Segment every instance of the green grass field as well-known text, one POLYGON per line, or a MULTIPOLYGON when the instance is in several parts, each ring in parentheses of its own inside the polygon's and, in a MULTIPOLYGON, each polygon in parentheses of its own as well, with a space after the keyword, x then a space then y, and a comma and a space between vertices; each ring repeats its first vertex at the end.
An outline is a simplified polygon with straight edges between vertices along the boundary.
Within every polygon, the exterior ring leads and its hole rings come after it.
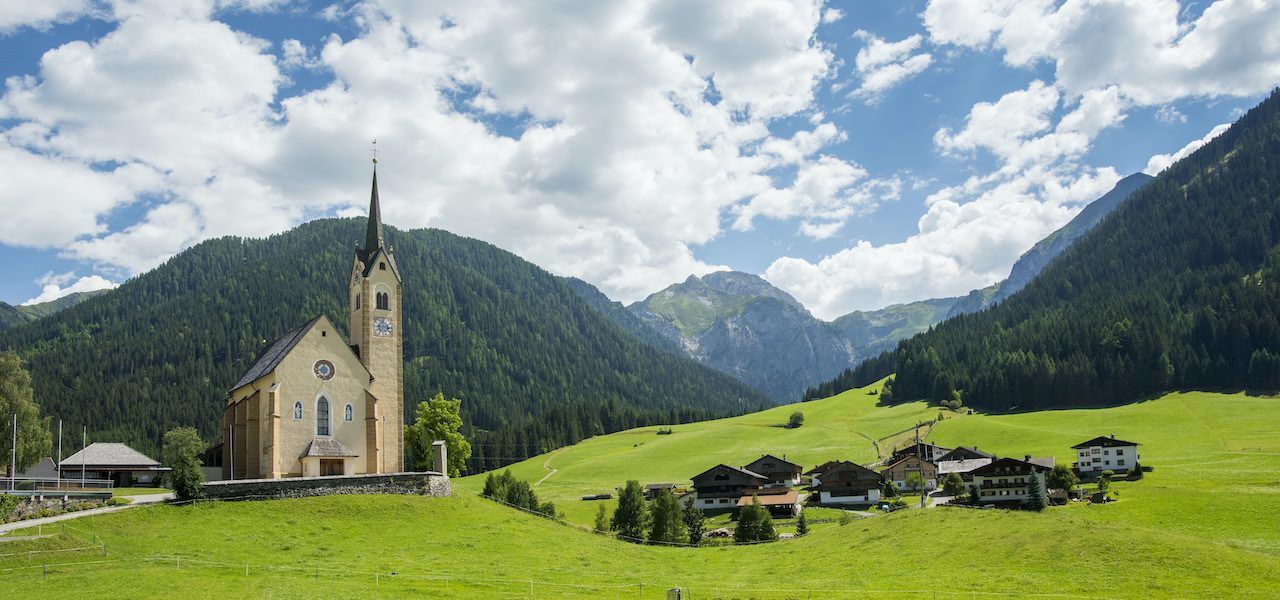
MULTIPOLYGON (((1156 468, 1141 481, 1116 483, 1121 501, 1103 506, 1075 504, 1038 513, 931 508, 819 526, 806 538, 750 547, 666 548, 630 545, 515 511, 465 493, 481 484, 479 478, 458 479, 454 499, 374 496, 147 507, 73 521, 76 532, 47 539, 0 544, 0 570, 0 584, 0 597, 276 597, 290 598, 422 595, 465 598, 661 598, 666 587, 683 586, 689 598, 914 598, 1031 597, 1034 592, 1122 598, 1276 597, 1280 570, 1280 399, 1186 392, 1117 408, 956 417, 934 427, 930 438, 944 444, 973 444, 1005 455, 1052 454, 1069 463, 1072 443, 1103 433, 1141 441, 1143 462, 1156 468), (108 546, 107 558, 98 549, 29 555, 23 553, 91 544, 91 534, 108 546), (97 563, 51 568, 43 578, 40 563, 73 560, 97 563)), ((604 436, 515 466, 513 471, 531 481, 558 469, 536 489, 568 510, 571 519, 589 523, 596 504, 575 499, 584 492, 610 489, 625 479, 682 481, 714 462, 744 463, 764 451, 782 452, 806 465, 829 458, 874 459, 870 439, 886 436, 937 414, 919 403, 880 408, 866 389, 803 405, 807 425, 795 430, 776 428, 795 407, 785 407, 743 417, 677 427, 671 436, 657 436, 655 428, 604 436)))

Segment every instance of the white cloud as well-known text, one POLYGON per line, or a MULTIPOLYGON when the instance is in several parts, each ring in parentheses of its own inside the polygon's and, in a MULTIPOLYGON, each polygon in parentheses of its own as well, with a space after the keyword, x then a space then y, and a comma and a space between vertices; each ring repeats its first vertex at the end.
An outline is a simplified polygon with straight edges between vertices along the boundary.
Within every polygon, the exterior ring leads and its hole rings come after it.
POLYGON ((855 68, 861 80, 860 85, 849 96, 863 99, 869 103, 875 103, 885 91, 924 71, 932 62, 932 55, 928 53, 912 54, 920 45, 923 38, 919 35, 913 35, 897 42, 890 42, 860 29, 854 36, 866 40, 866 45, 855 55, 855 68))
POLYGON ((1230 128, 1231 123, 1224 123, 1216 126, 1203 137, 1190 142, 1174 153, 1168 154, 1156 154, 1150 158, 1143 172, 1149 175, 1155 176, 1175 162, 1189 155, 1230 128))
POLYGON ((872 208, 880 201, 898 199, 902 184, 896 179, 868 179, 866 171, 858 165, 833 157, 824 155, 802 166, 797 172, 791 185, 780 189, 774 188, 756 195, 746 204, 735 209, 736 217, 733 227, 741 231, 751 230, 755 218, 764 217, 781 220, 803 217, 799 231, 808 237, 819 239, 831 237, 854 215, 872 208))
MULTIPOLYGON (((813 36, 824 11, 817 0, 625 4, 586 2, 559 10, 497 2, 449 2, 433 5, 405 0, 379 0, 325 13, 332 18, 354 20, 360 33, 350 40, 333 36, 317 49, 287 40, 273 57, 271 44, 209 19, 220 11, 271 7, 272 2, 121 2, 114 8, 118 26, 100 40, 67 44, 45 54, 37 76, 9 80, 0 114, 19 123, 3 133, 39 161, 82 168, 87 198, 79 222, 62 224, 54 237, 64 253, 128 275, 151 267, 180 249, 217 234, 260 235, 280 231, 319 211, 349 213, 367 200, 367 142, 379 139, 382 196, 388 221, 402 227, 436 226, 490 240, 556 272, 584 277, 619 299, 634 299, 672 281, 718 268, 695 259, 691 247, 718 236, 724 213, 773 188, 773 168, 815 169, 821 149, 844 135, 819 117, 810 131, 779 139, 767 127, 776 118, 811 115, 816 86, 829 76, 832 56, 813 36), (290 97, 280 96, 284 69, 301 65, 333 74, 332 84, 290 97), (105 216, 144 189, 155 192, 142 220, 107 231, 105 216), (473 113, 477 110, 524 121, 514 132, 499 133, 473 113), (141 182, 87 166, 125 164, 154 178, 141 182)), ((0 231, 0 242, 20 244, 26 220, 0 231)), ((5 211, 19 199, 0 195, 5 211)))
POLYGON ((74 293, 88 292, 115 288, 118 284, 98 275, 90 275, 76 278, 74 271, 56 275, 52 273, 48 273, 36 282, 43 286, 40 294, 22 303, 25 306, 52 301, 74 293))
POLYGON ((1061 97, 1055 88, 1036 79, 1026 89, 1007 93, 995 102, 981 102, 974 105, 966 118, 964 128, 954 132, 947 128, 940 129, 934 136, 934 143, 944 152, 950 154, 962 154, 984 148, 1003 158, 1007 158, 1020 148, 1027 139, 1050 128, 1052 124, 1051 117, 1061 97))
POLYGON ((840 9, 833 7, 828 7, 822 11, 822 21, 824 24, 828 24, 836 22, 843 18, 845 13, 840 9))
POLYGON ((1156 120, 1166 124, 1177 123, 1187 123, 1188 117, 1172 105, 1166 105, 1159 108, 1155 114, 1156 120))
POLYGON ((1195 21, 1180 22, 1181 6, 1176 0, 1069 0, 1059 3, 1048 0, 932 0, 924 12, 924 22, 933 42, 977 49, 993 48, 1003 53, 1005 62, 1019 67, 1043 60, 1056 66, 1056 85, 1070 96, 1115 85, 1124 97, 1140 105, 1157 105, 1188 97, 1244 96, 1266 92, 1280 80, 1280 37, 1273 34, 1280 26, 1280 3, 1260 0, 1222 0, 1209 5, 1195 21))
POLYGON ((40 0, 36 1, 21 1, 6 3, 4 9, 0 11, 0 34, 9 33, 23 27, 43 29, 55 24, 71 21, 87 13, 90 8, 90 0, 40 0))

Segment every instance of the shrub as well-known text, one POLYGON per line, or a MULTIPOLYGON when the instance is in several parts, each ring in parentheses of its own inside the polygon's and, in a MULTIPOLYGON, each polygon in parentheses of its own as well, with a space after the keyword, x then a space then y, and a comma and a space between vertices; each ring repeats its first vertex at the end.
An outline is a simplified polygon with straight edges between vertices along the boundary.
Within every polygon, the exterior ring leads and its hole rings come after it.
POLYGON ((607 510, 604 504, 600 504, 594 521, 594 531, 599 532, 604 532, 609 530, 609 524, 607 510))
POLYGON ((796 411, 791 414, 788 421, 787 428, 797 428, 803 425, 805 419, 803 413, 799 411, 796 411))
POLYGON ((21 501, 20 496, 4 495, 0 495, 0 523, 7 522, 16 510, 21 501))
POLYGON ((841 511, 837 519, 837 521, 840 526, 844 526, 850 523, 852 520, 851 516, 845 511, 841 511))
POLYGON ((1046 478, 1046 486, 1051 489, 1055 489, 1068 491, 1078 485, 1078 478, 1072 469, 1062 464, 1055 465, 1046 478))
POLYGON ((943 487, 944 494, 951 496, 961 496, 965 491, 965 485, 962 476, 958 473, 953 472, 948 474, 944 480, 943 487))

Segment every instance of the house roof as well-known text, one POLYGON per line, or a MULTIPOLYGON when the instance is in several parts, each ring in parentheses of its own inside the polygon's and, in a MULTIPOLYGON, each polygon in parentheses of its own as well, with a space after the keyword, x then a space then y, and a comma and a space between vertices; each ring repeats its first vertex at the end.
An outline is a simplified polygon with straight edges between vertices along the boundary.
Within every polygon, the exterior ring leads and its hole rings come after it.
POLYGON ((997 474, 997 469, 1004 467, 1016 467, 1025 468, 1029 467, 1034 470, 1041 471, 1048 471, 1052 469, 1034 461, 1030 462, 1013 458, 997 458, 987 465, 978 468, 972 471, 972 475, 978 475, 985 476, 997 474))
POLYGON ((830 471, 847 461, 829 460, 805 472, 804 475, 819 475, 830 471))
POLYGON ((653 490, 670 489, 675 487, 675 483, 652 483, 644 485, 644 489, 649 490, 653 490))
POLYGON ((901 463, 914 458, 921 462, 936 466, 936 464, 926 459, 924 459, 915 454, 908 454, 884 467, 882 472, 889 470, 901 463))
POLYGON ((337 440, 332 438, 316 438, 311 441, 302 457, 356 457, 359 456, 337 440))
POLYGON ((970 458, 972 459, 950 460, 939 460, 937 463, 939 475, 945 475, 951 473, 967 473, 992 462, 993 458, 970 458))
POLYGON ((137 451, 122 443, 95 442, 63 460, 59 467, 64 468, 71 466, 106 466, 129 467, 160 467, 159 462, 137 451))
POLYGON ((35 479, 54 479, 58 478, 58 469, 56 464, 51 457, 44 457, 17 475, 18 478, 35 479))
POLYGON ((757 498, 762 506, 781 505, 795 505, 798 501, 798 494, 795 490, 791 490, 785 493, 778 494, 754 496, 748 495, 741 496, 738 500, 736 506, 743 507, 751 505, 757 498))
POLYGON ((941 456, 937 458, 937 462, 948 461, 956 461, 970 459, 979 459, 984 458, 989 459, 994 458, 994 455, 978 450, 976 447, 967 447, 961 446, 955 448, 941 456))
POLYGON ((768 477, 746 469, 745 468, 735 467, 721 463, 693 477, 694 481, 695 480, 716 470, 721 468, 730 470, 751 478, 757 478, 763 480, 768 480, 768 477))
POLYGON ((935 454, 945 453, 951 451, 952 449, 926 442, 921 441, 919 442, 914 442, 904 447, 893 452, 893 456, 900 456, 906 454, 919 454, 921 449, 927 447, 933 448, 935 454))
POLYGON ((789 461, 784 458, 780 458, 770 454, 766 454, 745 466, 744 469, 747 467, 752 466, 767 460, 772 460, 782 465, 788 465, 792 467, 796 470, 802 470, 802 466, 796 463, 789 461))
POLYGON ((1056 461, 1055 457, 1032 457, 1028 462, 1051 469, 1056 465, 1056 461))
POLYGON ((1103 447, 1134 446, 1140 445, 1136 443, 1120 440, 1113 436, 1100 436, 1084 442, 1072 446, 1073 449, 1085 448, 1098 446, 1103 447))

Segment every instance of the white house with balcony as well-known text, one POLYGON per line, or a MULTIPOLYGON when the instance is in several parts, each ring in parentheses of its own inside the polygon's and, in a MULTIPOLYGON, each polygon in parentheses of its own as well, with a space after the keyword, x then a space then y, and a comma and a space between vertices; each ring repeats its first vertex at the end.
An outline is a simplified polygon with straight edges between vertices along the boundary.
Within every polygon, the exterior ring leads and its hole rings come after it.
POLYGON ((1117 439, 1114 435, 1107 437, 1098 437, 1073 446, 1077 453, 1076 471, 1083 475, 1100 475, 1103 471, 1110 470, 1116 473, 1124 473, 1139 466, 1138 444, 1136 443, 1117 439))

